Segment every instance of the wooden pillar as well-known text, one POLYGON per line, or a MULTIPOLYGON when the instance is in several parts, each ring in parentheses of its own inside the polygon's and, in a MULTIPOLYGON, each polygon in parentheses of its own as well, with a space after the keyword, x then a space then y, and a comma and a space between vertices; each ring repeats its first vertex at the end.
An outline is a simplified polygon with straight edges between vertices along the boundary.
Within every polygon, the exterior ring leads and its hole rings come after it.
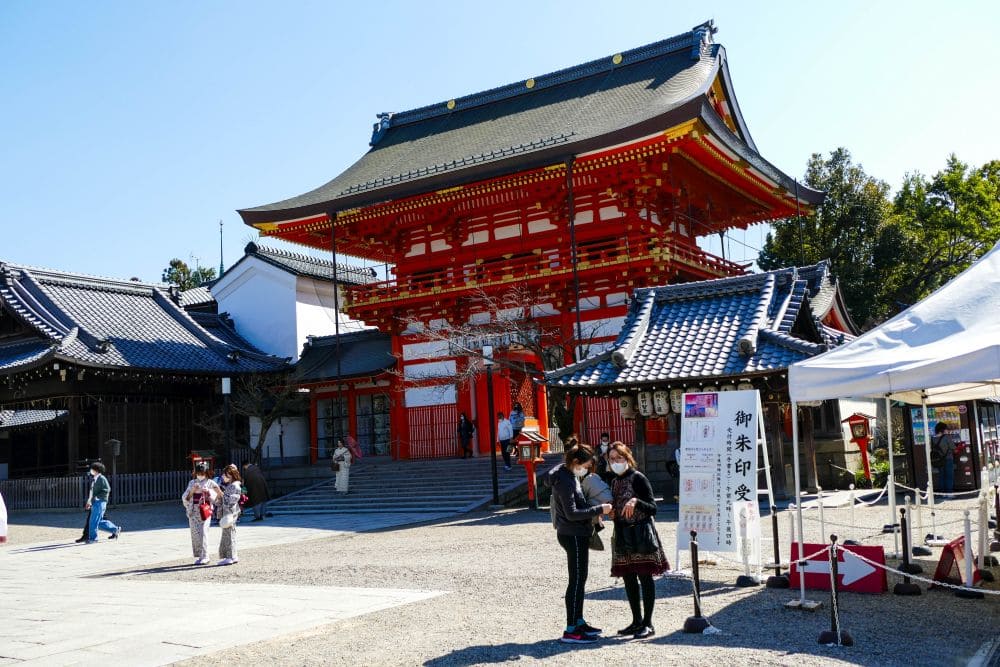
POLYGON ((79 457, 80 404, 78 397, 73 396, 68 399, 67 440, 67 474, 73 474, 75 470, 75 464, 79 457))
POLYGON ((634 455, 639 469, 649 476, 646 467, 646 450, 647 446, 646 441, 646 418, 638 413, 635 418, 634 433, 635 438, 634 443, 636 451, 634 455))
POLYGON ((775 497, 786 498, 788 494, 785 485, 785 478, 783 454, 783 415, 782 406, 778 403, 767 403, 765 407, 765 417, 766 439, 768 444, 770 461, 772 472, 772 484, 775 497))

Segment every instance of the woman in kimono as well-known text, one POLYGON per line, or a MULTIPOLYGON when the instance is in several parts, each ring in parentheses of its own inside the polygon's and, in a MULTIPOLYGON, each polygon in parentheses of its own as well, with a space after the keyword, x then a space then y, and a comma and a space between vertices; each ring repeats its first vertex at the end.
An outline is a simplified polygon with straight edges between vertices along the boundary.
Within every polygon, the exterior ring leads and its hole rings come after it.
POLYGON ((344 494, 348 494, 349 475, 350 467, 353 460, 352 454, 349 448, 344 444, 343 440, 337 439, 337 446, 332 455, 332 461, 338 464, 339 468, 336 473, 335 484, 335 492, 344 494))

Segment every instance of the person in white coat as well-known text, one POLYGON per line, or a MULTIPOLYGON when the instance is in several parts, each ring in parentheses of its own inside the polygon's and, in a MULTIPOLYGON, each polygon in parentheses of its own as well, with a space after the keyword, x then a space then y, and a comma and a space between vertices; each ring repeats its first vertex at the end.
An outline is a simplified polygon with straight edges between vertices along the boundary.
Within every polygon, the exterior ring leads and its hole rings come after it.
POLYGON ((514 435, 513 431, 513 427, 510 420, 506 418, 503 412, 498 412, 497 417, 497 438, 499 442, 505 465, 505 470, 511 470, 511 455, 510 451, 514 435))
POLYGON ((337 444, 332 456, 332 461, 340 466, 336 472, 335 485, 335 492, 344 494, 348 494, 350 468, 353 458, 349 448, 345 445, 343 441, 338 439, 337 444))

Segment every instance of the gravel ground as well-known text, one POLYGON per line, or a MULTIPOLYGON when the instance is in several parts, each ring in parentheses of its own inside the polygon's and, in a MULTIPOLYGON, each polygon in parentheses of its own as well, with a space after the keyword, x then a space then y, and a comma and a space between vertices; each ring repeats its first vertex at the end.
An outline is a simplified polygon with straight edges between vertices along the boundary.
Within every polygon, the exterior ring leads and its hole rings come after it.
MULTIPOLYGON (((798 592, 732 586, 739 568, 720 559, 715 566, 702 566, 703 610, 721 634, 692 636, 681 631, 685 618, 693 613, 690 580, 670 577, 657 578, 656 637, 640 642, 608 638, 595 645, 575 646, 558 643, 564 615, 565 561, 545 511, 509 510, 469 514, 455 520, 241 551, 240 566, 137 575, 156 579, 431 589, 446 591, 447 595, 190 661, 191 665, 275 664, 288 665, 487 665, 502 662, 611 665, 640 664, 671 665, 964 665, 986 640, 996 638, 1000 624, 1000 597, 962 601, 946 590, 927 591, 919 597, 841 594, 841 625, 855 637, 855 647, 825 647, 816 640, 830 626, 829 593, 811 592, 808 597, 825 603, 817 613, 788 610, 783 605, 798 592)), ((589 622, 611 635, 631 619, 620 581, 609 578, 609 552, 592 552, 585 613, 589 622)), ((867 535, 866 543, 893 543, 877 531, 889 515, 885 505, 855 510, 856 530, 839 527, 843 537, 867 535)), ((664 506, 657 521, 672 561, 676 515, 664 506)), ((848 510, 826 510, 826 533, 849 521, 848 510)), ((172 511, 154 507, 135 510, 172 524, 172 511)), ((805 533, 815 541, 821 533, 812 511, 805 533)), ((925 572, 932 572, 939 549, 923 563, 925 572)), ((69 529, 54 520, 43 531, 69 529)), ((956 525, 945 525, 938 532, 958 534, 956 525)), ((940 523, 962 516, 942 511, 940 523)), ((783 515, 779 526, 785 533, 789 520, 783 515)), ((897 579, 889 574, 890 589, 897 579)))

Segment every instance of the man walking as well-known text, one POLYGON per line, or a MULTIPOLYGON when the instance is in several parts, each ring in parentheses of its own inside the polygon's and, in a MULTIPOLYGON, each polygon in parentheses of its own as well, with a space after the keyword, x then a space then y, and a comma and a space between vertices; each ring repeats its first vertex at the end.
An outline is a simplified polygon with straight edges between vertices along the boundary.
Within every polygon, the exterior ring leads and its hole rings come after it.
POLYGON ((497 428, 497 436, 505 464, 505 470, 511 470, 511 460, 510 449, 513 437, 513 428, 510 420, 506 418, 503 412, 498 412, 497 417, 498 421, 497 428))
POLYGON ((105 466, 100 462, 93 462, 90 466, 90 472, 94 479, 89 498, 85 508, 90 510, 90 520, 87 543, 89 544, 97 541, 97 533, 98 529, 112 534, 115 539, 120 535, 121 528, 112 523, 104 517, 111 490, 109 480, 104 476, 105 466))
POLYGON ((259 467, 248 461, 243 464, 243 480, 248 498, 248 504, 252 506, 255 518, 251 521, 261 521, 264 519, 266 502, 270 499, 269 489, 265 478, 259 467))

